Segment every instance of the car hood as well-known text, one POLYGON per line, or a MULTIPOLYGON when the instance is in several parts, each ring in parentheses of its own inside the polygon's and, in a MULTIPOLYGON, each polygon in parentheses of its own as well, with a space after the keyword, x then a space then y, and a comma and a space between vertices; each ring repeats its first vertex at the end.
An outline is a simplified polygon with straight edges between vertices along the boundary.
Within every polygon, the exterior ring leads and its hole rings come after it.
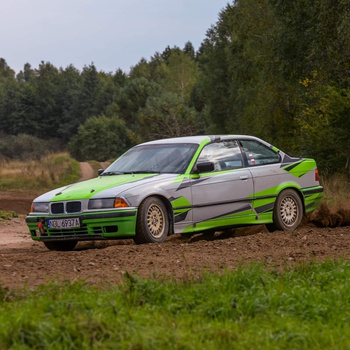
POLYGON ((95 196, 100 198, 103 192, 103 194, 109 193, 111 197, 115 196, 119 193, 127 189, 140 184, 145 183, 145 184, 153 181, 157 178, 164 178, 164 175, 154 174, 129 174, 125 175, 121 175, 103 176, 82 182, 77 183, 48 192, 35 199, 36 202, 52 201, 50 202, 61 201, 74 200, 89 199, 95 196))

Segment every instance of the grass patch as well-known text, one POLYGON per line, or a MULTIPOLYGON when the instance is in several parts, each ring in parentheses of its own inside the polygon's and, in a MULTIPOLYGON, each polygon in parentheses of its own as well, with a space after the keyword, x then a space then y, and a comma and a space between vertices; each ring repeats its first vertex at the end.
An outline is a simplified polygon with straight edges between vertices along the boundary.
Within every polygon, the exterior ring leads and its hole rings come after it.
POLYGON ((28 191, 45 190, 75 182, 80 178, 80 172, 79 163, 64 153, 54 154, 44 157, 40 160, 20 161, 3 161, 0 165, 0 190, 21 190, 28 191))
POLYGON ((120 349, 308 349, 342 349, 350 347, 350 265, 346 262, 339 261, 307 265, 281 272, 269 271, 258 265, 244 267, 218 275, 210 274, 203 276, 200 280, 179 282, 158 279, 148 280, 126 274, 124 284, 101 289, 81 283, 60 285, 54 283, 32 290, 12 291, 0 289, 0 348, 23 349, 83 349, 87 348, 120 349))
POLYGON ((12 218, 16 218, 19 217, 18 214, 14 211, 10 211, 0 210, 0 219, 9 220, 12 218))
POLYGON ((345 176, 337 174, 326 178, 322 179, 321 183, 324 188, 323 203, 329 207, 334 208, 345 207, 346 209, 350 209, 350 184, 347 180, 345 176))

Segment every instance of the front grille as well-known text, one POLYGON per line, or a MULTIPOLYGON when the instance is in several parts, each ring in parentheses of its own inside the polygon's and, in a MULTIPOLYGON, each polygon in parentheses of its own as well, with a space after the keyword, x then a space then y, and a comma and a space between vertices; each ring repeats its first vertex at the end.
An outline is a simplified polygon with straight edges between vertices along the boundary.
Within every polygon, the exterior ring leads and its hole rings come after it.
POLYGON ((68 213, 76 213, 81 212, 81 202, 79 201, 71 201, 73 202, 69 202, 63 203, 65 202, 53 203, 51 205, 51 213, 54 214, 64 214, 65 212, 68 213))
POLYGON ((67 203, 66 204, 66 209, 67 213, 76 213, 81 211, 81 202, 69 202, 67 203))
POLYGON ((62 203, 53 203, 55 204, 51 204, 51 210, 52 214, 60 214, 64 213, 64 204, 62 203))

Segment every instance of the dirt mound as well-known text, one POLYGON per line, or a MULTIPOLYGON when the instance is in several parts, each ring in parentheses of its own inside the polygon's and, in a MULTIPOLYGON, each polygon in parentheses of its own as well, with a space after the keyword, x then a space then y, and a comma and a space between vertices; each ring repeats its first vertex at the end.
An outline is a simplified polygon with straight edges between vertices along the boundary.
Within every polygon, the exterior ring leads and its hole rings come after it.
POLYGON ((331 227, 350 226, 350 209, 343 208, 339 208, 332 211, 326 204, 322 203, 317 210, 313 213, 311 217, 311 221, 316 225, 320 227, 331 227))

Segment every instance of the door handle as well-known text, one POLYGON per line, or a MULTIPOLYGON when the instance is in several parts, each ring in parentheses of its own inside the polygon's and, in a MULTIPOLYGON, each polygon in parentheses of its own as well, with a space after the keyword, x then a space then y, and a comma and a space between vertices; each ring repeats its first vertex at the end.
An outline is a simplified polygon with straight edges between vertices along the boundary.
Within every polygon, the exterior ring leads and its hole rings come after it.
POLYGON ((248 179, 248 176, 246 175, 241 175, 240 178, 240 180, 244 180, 248 179))

